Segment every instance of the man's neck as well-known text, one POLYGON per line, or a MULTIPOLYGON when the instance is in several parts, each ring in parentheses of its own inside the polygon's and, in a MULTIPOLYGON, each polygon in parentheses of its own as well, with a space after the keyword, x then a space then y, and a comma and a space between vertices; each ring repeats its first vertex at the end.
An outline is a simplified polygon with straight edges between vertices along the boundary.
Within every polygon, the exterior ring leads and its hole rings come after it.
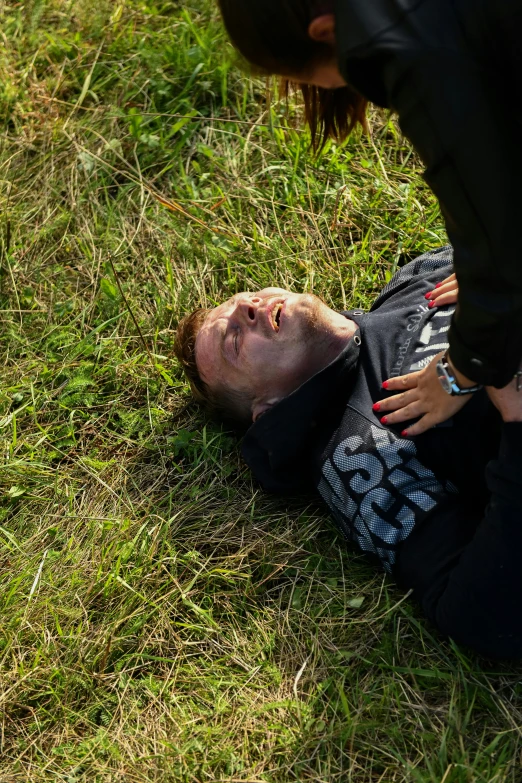
POLYGON ((333 312, 332 315, 331 325, 332 329, 332 343, 339 345, 339 353, 342 351, 350 339, 352 339, 358 328, 358 325, 351 319, 338 312, 333 312))

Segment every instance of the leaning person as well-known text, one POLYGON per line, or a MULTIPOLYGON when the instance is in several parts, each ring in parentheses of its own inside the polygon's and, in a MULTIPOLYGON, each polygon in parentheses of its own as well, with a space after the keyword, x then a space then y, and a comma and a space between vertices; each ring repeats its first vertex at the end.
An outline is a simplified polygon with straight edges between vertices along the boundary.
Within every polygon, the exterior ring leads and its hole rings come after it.
MULTIPOLYGON (((344 138, 358 122, 364 125, 367 101, 397 112, 401 128, 426 165, 425 179, 438 198, 455 252, 455 268, 460 287, 460 302, 450 325, 448 360, 458 386, 466 389, 479 383, 503 388, 518 371, 522 357, 522 265, 520 257, 519 217, 522 207, 522 160, 520 98, 522 87, 522 59, 520 55, 521 0, 256 0, 217 0, 232 43, 258 72, 277 75, 302 85, 306 116, 314 136, 344 138)), ((407 391, 395 399, 394 422, 408 421, 412 401, 422 408, 422 415, 410 430, 414 436, 458 412, 460 400, 441 393, 435 362, 414 376, 391 381, 389 389, 407 391)))
POLYGON ((420 257, 399 271, 368 311, 335 312, 313 295, 296 294, 276 288, 236 295, 215 309, 194 311, 178 326, 176 352, 197 397, 248 429, 242 445, 243 457, 263 487, 270 491, 300 493, 316 486, 346 538, 375 560, 405 588, 411 590, 428 618, 446 635, 484 655, 498 659, 522 657, 522 628, 520 609, 522 594, 522 397, 513 383, 501 391, 491 387, 460 396, 466 403, 453 418, 413 439, 388 422, 382 388, 383 380, 409 372, 420 372, 427 362, 435 362, 441 393, 452 397, 456 384, 447 360, 448 333, 455 307, 447 305, 449 284, 432 291, 452 270, 452 249, 446 248, 420 257))

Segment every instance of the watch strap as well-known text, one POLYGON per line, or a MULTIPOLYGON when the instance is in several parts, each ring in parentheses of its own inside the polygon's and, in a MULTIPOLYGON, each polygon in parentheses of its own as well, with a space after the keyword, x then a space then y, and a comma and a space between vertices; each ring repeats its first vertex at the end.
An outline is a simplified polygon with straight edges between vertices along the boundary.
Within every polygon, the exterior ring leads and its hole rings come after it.
POLYGON ((461 396, 475 393, 484 387, 479 384, 469 387, 460 387, 454 375, 454 373, 448 361, 446 352, 437 363, 437 373, 445 391, 452 396, 461 396))

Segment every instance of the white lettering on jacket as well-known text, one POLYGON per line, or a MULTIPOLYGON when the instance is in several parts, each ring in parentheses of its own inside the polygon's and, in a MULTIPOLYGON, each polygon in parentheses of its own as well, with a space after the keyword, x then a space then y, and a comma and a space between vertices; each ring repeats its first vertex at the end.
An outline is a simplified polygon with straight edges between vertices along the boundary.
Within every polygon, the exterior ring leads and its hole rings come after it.
POLYGON ((416 446, 412 441, 398 438, 390 431, 376 427, 352 410, 350 417, 350 432, 357 428, 360 434, 353 434, 342 440, 323 464, 321 481, 318 488, 348 538, 358 544, 362 550, 377 555, 385 568, 388 572, 396 561, 396 547, 411 534, 417 522, 436 506, 446 491, 433 472, 420 463, 416 456, 416 446))

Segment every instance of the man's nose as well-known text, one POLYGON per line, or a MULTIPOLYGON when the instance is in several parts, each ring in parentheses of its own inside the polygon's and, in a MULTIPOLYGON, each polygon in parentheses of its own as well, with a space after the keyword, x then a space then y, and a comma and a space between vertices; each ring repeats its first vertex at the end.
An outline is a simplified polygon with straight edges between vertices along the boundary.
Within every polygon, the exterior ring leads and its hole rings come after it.
POLYGON ((259 306, 262 301, 260 297, 252 296, 240 300, 238 304, 238 310, 241 316, 246 323, 253 326, 257 323, 258 312, 259 306))

